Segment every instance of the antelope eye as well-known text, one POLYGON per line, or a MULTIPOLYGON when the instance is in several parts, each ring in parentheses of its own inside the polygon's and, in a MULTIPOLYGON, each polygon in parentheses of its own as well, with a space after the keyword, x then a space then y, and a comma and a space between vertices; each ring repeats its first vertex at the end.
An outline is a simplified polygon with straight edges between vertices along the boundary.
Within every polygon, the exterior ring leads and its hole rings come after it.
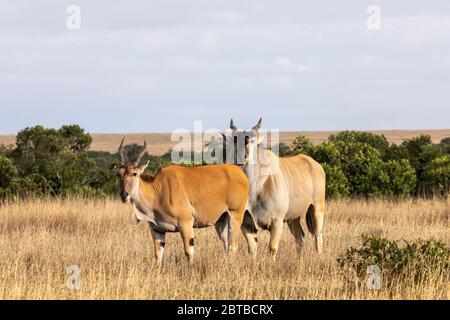
POLYGON ((136 171, 134 174, 133 172, 133 176, 137 176, 137 175, 136 171))

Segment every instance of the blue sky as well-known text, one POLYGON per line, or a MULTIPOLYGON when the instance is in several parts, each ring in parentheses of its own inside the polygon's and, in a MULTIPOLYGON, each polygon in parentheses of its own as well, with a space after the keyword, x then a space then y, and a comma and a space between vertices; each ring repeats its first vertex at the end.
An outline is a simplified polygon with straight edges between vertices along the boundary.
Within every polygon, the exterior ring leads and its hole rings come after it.
POLYGON ((260 0, 234 1, 215 0, 89 1, 12 1, 0 0, 0 133, 14 133, 24 127, 39 124, 55 128, 68 123, 78 123, 91 132, 148 132, 171 131, 177 128, 192 129, 194 120, 202 120, 204 128, 224 128, 232 116, 241 127, 250 127, 262 115, 265 128, 286 130, 401 129, 450 128, 450 1, 325 1, 304 2, 295 0, 274 1, 260 0), (70 30, 66 28, 67 6, 77 4, 81 10, 81 30, 70 30), (367 29, 367 6, 377 4, 381 10, 381 30, 367 29))

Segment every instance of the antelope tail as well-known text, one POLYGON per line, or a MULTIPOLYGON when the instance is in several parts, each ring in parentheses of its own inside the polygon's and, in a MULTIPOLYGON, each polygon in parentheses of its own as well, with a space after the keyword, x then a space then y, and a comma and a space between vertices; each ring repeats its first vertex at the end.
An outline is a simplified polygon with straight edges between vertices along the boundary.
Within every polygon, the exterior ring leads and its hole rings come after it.
POLYGON ((315 209, 313 205, 311 204, 308 209, 306 215, 306 219, 307 227, 309 231, 311 234, 315 234, 315 228, 313 216, 315 212, 315 209))

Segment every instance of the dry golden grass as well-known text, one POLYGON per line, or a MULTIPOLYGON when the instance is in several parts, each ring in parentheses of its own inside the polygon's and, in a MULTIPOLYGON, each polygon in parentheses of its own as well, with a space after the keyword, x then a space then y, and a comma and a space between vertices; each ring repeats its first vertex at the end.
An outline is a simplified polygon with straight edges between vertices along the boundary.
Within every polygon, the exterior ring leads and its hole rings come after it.
POLYGON ((306 247, 302 254, 297 254, 292 237, 286 227, 277 261, 272 263, 266 252, 268 236, 266 231, 259 236, 261 249, 258 260, 253 262, 247 253, 244 238, 240 238, 240 251, 234 259, 226 255, 212 227, 196 231, 196 255, 194 264, 189 266, 182 251, 179 234, 168 234, 165 260, 160 272, 154 265, 153 249, 147 226, 143 223, 135 225, 131 218, 131 207, 114 200, 89 201, 74 200, 32 200, 24 202, 0 205, 0 299, 319 299, 449 299, 449 293, 444 288, 449 285, 443 279, 432 275, 421 284, 408 284, 406 290, 394 287, 373 291, 365 289, 352 289, 346 285, 339 272, 336 262, 337 256, 351 246, 357 245, 361 233, 375 233, 389 238, 410 240, 434 238, 450 244, 449 219, 449 205, 443 200, 363 201, 357 200, 330 202, 324 232, 324 252, 320 257, 314 252, 312 237, 308 234, 306 247), (81 290, 72 292, 66 286, 66 267, 75 264, 81 266, 81 290))
MULTIPOLYGON (((149 153, 155 155, 161 155, 171 150, 177 143, 171 141, 171 133, 137 133, 131 134, 92 134, 93 140, 91 150, 96 151, 106 151, 112 153, 116 152, 122 138, 125 135, 127 136, 127 143, 137 143, 141 144, 146 139, 149 143, 149 153)), ((450 137, 450 129, 444 129, 440 130, 391 130, 369 131, 378 134, 384 134, 390 142, 398 144, 405 140, 418 136, 422 134, 430 135, 434 143, 439 143, 443 138, 450 137)), ((319 131, 315 132, 309 131, 292 131, 290 132, 280 132, 279 138, 281 142, 289 145, 298 135, 304 135, 313 141, 313 143, 318 144, 326 140, 330 134, 336 133, 336 131, 319 131)), ((0 144, 10 145, 15 143, 15 135, 0 135, 0 144)))

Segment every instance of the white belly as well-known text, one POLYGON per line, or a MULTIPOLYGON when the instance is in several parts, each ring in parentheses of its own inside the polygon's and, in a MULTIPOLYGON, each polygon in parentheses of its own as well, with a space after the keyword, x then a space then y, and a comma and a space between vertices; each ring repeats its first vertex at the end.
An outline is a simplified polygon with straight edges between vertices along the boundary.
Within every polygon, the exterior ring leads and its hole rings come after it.
POLYGON ((173 232, 177 231, 177 227, 172 223, 164 220, 160 218, 160 215, 155 215, 154 211, 149 210, 145 213, 141 211, 135 206, 134 205, 134 210, 136 219, 139 221, 146 221, 151 223, 156 226, 156 227, 162 231, 168 231, 173 232))

